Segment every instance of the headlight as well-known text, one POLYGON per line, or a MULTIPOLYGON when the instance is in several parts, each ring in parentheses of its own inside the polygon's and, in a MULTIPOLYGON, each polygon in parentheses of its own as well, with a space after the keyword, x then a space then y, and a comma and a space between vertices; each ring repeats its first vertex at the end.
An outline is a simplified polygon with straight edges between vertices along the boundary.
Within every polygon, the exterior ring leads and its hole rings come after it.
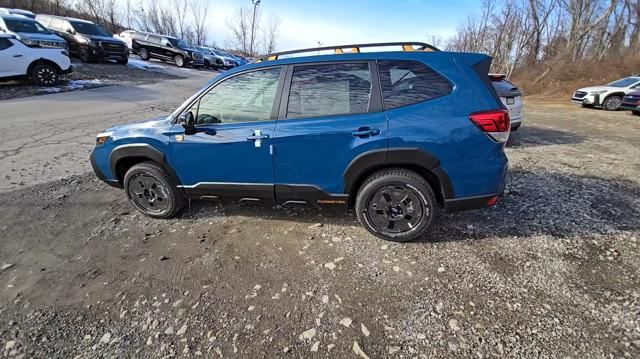
POLYGON ((99 134, 96 138, 96 146, 98 146, 102 145, 107 142, 107 141, 110 137, 110 135, 99 134))
POLYGON ((600 90, 598 91, 590 91, 589 94, 593 95, 597 95, 607 92, 607 90, 600 90))
POLYGON ((21 42, 30 47, 38 47, 40 46, 39 41, 35 40, 27 39, 22 39, 21 42))

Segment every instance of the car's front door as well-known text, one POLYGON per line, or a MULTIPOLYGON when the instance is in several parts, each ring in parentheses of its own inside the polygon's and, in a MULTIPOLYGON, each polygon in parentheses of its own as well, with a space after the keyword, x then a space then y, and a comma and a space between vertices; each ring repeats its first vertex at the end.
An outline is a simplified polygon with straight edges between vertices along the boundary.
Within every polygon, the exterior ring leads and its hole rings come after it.
POLYGON ((0 38, 0 77, 4 77, 22 75, 26 75, 28 63, 31 59, 26 58, 27 54, 24 47, 13 43, 9 38, 0 38))
POLYGON ((271 153, 271 143, 274 133, 277 113, 273 110, 279 83, 281 82, 281 68, 275 67, 237 74, 214 85, 186 110, 192 112, 196 119, 196 134, 186 135, 179 125, 175 125, 177 135, 172 135, 170 162, 186 192, 193 197, 207 196, 273 199, 273 163, 271 153))
POLYGON ((342 203, 346 200, 343 176, 350 163, 361 154, 370 151, 387 151, 388 125, 382 108, 376 76, 371 76, 376 65, 372 62, 362 61, 319 64, 296 65, 289 69, 291 80, 284 88, 288 90, 288 96, 284 96, 274 142, 275 189, 278 202, 301 200, 324 203, 342 203))

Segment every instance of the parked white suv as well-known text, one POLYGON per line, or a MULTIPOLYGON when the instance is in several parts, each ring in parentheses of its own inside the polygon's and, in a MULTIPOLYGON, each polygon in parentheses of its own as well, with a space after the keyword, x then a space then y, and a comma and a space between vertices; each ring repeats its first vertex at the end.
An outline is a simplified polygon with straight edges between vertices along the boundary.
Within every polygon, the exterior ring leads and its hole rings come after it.
POLYGON ((11 35, 4 34, 0 34, 0 80, 7 80, 19 78, 27 78, 35 84, 42 86, 53 86, 57 84, 61 75, 72 72, 71 62, 67 50, 58 48, 29 47, 11 35))
POLYGON ((572 102, 581 104, 584 107, 601 107, 602 109, 612 111, 617 110, 625 95, 633 91, 640 89, 640 76, 633 76, 617 80, 606 85, 589 87, 578 89, 573 95, 572 102))

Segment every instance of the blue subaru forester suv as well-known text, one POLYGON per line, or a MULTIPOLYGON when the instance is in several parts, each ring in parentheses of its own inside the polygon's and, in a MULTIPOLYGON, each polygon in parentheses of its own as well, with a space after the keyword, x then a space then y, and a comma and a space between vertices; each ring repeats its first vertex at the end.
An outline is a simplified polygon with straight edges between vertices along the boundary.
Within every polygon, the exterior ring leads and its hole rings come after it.
POLYGON ((476 209, 495 205, 503 191, 507 168, 504 146, 510 131, 509 117, 488 77, 491 58, 483 54, 444 52, 423 43, 387 43, 308 49, 274 54, 216 77, 166 118, 111 128, 98 135, 90 159, 96 175, 109 184, 124 189, 132 205, 145 214, 155 218, 168 218, 180 213, 188 199, 233 198, 243 200, 261 200, 280 204, 303 203, 340 205, 354 209, 361 224, 373 234, 386 240, 407 241, 426 234, 440 208, 450 211, 476 209), (370 46, 401 46, 403 51, 360 52, 370 46))

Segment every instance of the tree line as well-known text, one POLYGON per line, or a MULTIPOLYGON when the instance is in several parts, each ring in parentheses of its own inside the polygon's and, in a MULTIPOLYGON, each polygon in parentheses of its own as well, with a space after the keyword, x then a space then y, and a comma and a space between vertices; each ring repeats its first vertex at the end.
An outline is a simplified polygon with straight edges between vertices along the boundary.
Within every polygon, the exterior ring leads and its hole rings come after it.
POLYGON ((494 57, 493 70, 510 75, 519 69, 535 67, 543 63, 547 65, 546 71, 541 72, 540 77, 544 76, 554 63, 579 63, 584 60, 595 61, 628 56, 637 56, 640 49, 640 0, 483 0, 481 16, 470 17, 460 25, 455 35, 445 44, 448 50, 486 53, 494 57))
MULTIPOLYGON (((92 21, 101 25, 111 32, 116 33, 129 29, 157 33, 180 38, 192 44, 218 46, 211 38, 211 16, 215 11, 215 3, 208 0, 0 0, 0 6, 17 7, 39 13, 76 17, 92 21)), ((275 51, 279 33, 280 20, 274 16, 264 17, 259 7, 239 6, 232 17, 227 19, 225 24, 231 35, 223 46, 230 48, 234 48, 249 56, 254 56, 275 51)))

